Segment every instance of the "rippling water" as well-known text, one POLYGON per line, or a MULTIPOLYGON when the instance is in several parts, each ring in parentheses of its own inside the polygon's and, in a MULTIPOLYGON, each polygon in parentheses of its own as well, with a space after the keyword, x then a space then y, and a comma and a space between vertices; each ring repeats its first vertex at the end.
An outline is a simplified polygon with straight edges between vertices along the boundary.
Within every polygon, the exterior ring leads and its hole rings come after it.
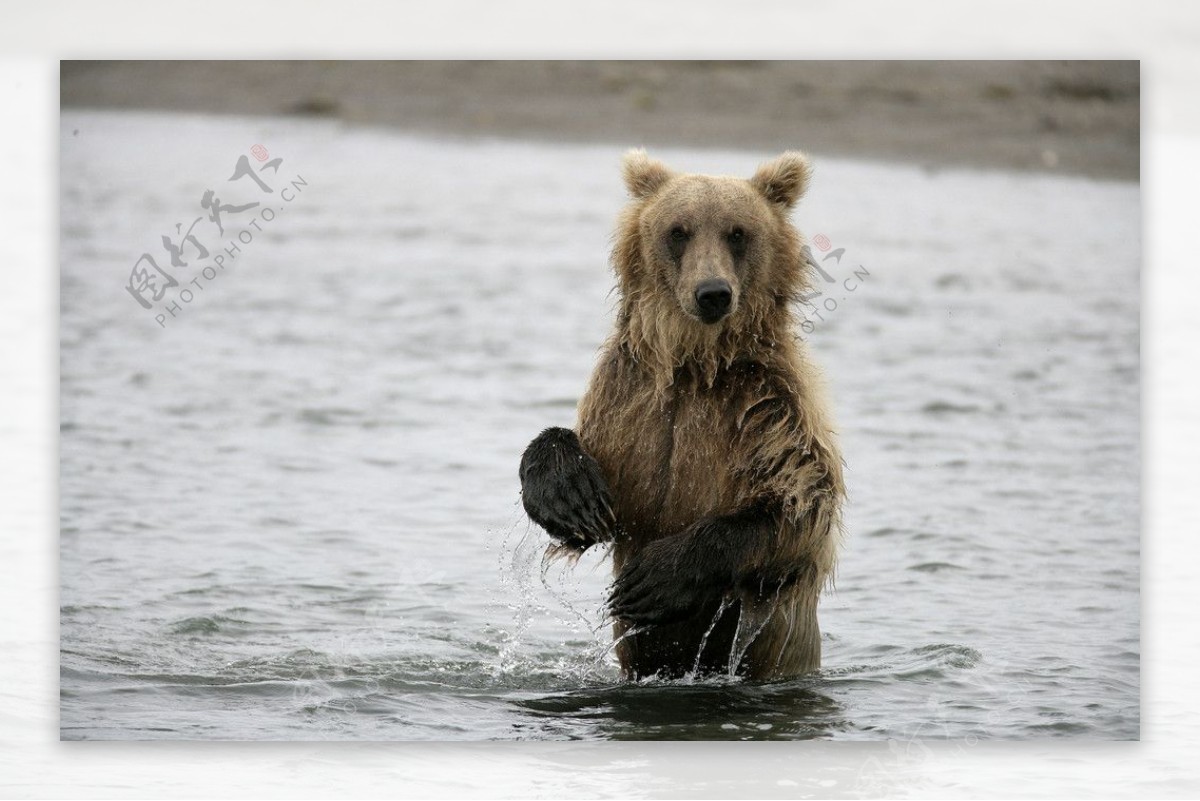
MULTIPOLYGON (((615 147, 437 140, 311 121, 66 112, 61 123, 61 730, 63 738, 377 739, 902 739, 1070 737, 1137 738, 1139 723, 1139 187, 1035 175, 917 169, 819 158, 812 191, 795 216, 803 231, 830 239, 806 335, 829 376, 848 466, 848 532, 836 588, 823 599, 824 669, 814 677, 762 684, 729 679, 621 684, 599 606, 610 567, 600 553, 542 571, 543 536, 520 513, 516 467, 523 445, 545 425, 569 425, 614 308, 605 256, 621 196, 615 147), (123 289, 131 266, 147 250, 170 272, 193 294, 162 327, 123 289), (206 218, 194 230, 211 255, 174 269, 159 239, 204 213, 199 200, 210 187, 230 206, 262 200, 277 216, 246 225, 261 209, 224 214, 224 238, 206 218), (275 191, 268 197, 247 177, 225 181, 256 142, 284 161, 258 174, 275 191), (251 236, 210 281, 201 270, 239 231, 251 236)), ((765 153, 664 150, 656 154, 687 170, 748 174, 765 153)))

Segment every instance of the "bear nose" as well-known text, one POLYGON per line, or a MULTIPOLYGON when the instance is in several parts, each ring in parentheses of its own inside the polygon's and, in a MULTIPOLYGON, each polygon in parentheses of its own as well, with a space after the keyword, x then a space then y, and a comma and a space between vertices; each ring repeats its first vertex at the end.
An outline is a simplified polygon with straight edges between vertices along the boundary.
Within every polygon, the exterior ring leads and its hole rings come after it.
POLYGON ((716 322, 728 312, 732 299, 732 291, 728 282, 722 279, 710 279, 700 283, 695 290, 695 298, 702 317, 706 323, 716 322))

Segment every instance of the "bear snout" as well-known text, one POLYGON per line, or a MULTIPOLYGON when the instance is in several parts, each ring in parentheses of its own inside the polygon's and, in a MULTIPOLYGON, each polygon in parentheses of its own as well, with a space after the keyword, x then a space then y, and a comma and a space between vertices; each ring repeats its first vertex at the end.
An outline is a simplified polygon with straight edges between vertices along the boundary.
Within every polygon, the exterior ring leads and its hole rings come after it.
POLYGON ((733 296, 732 289, 729 283, 722 279, 710 279, 701 282, 695 289, 695 299, 701 320, 709 325, 719 321, 729 313, 732 303, 733 296))

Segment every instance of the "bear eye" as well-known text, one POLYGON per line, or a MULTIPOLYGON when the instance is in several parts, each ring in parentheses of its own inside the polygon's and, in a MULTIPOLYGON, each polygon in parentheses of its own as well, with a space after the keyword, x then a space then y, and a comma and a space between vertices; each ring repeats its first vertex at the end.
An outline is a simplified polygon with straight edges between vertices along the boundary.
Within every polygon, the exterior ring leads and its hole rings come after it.
POLYGON ((679 225, 674 225, 669 232, 669 237, 672 242, 679 243, 686 241, 689 235, 683 227, 679 225))
POLYGON ((731 244, 737 245, 744 244, 746 239, 746 235, 743 229, 739 227, 734 227, 731 232, 727 236, 727 241, 731 244))

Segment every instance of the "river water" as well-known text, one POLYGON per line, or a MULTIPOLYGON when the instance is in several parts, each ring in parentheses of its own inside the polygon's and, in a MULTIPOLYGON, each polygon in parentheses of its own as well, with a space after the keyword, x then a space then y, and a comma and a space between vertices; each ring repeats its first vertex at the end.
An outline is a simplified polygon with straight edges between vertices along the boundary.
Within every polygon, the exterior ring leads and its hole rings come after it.
MULTIPOLYGON (((936 170, 815 157, 813 189, 795 213, 826 272, 803 333, 828 375, 848 467, 847 537, 834 590, 823 599, 824 669, 813 677, 755 685, 730 678, 622 684, 600 607, 610 568, 602 553, 541 569, 545 537, 520 512, 516 468, 523 446, 545 425, 569 425, 613 313, 608 239, 622 199, 617 146, 437 139, 311 120, 66 111, 61 122, 61 734, 64 739, 343 739, 398 740, 690 739, 977 740, 1064 737, 1131 739, 1139 735, 1139 294, 1140 210, 1137 184, 990 171, 936 170), (125 287, 143 252, 178 282, 146 311, 125 287), (182 246, 175 268, 161 238, 182 246), (208 216, 218 206, 224 233, 208 216)), ((747 175, 768 154, 674 149, 654 153, 684 170, 747 175)))

